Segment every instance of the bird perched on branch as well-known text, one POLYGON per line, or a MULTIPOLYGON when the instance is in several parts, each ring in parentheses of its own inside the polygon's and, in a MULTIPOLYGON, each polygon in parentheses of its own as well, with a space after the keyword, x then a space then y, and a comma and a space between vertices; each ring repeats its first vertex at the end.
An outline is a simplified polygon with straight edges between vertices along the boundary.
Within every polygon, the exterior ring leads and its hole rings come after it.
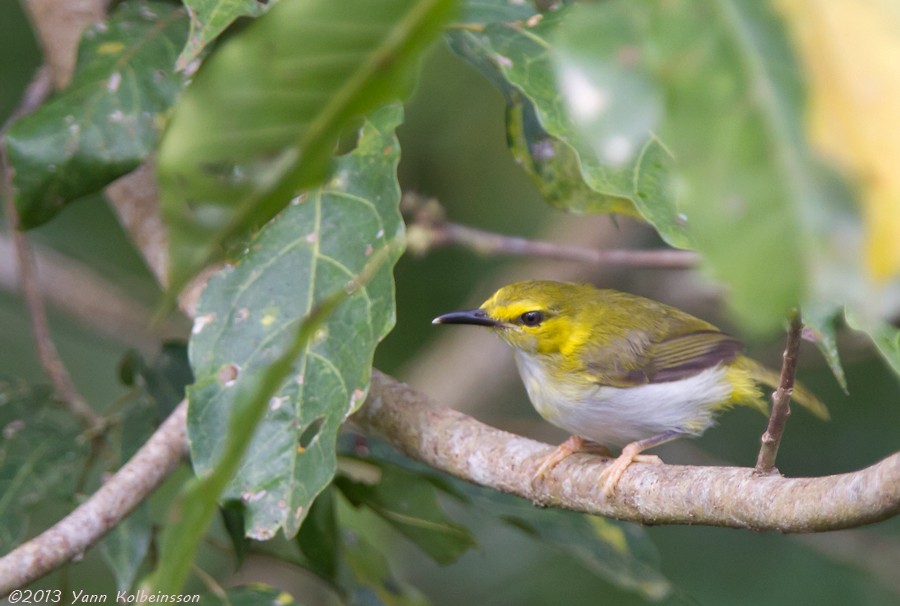
MULTIPOLYGON (((698 436, 711 426, 719 412, 742 404, 765 412, 769 409, 758 384, 777 386, 779 375, 742 354, 743 344, 713 325, 670 306, 637 295, 580 284, 545 281, 523 281, 502 287, 477 309, 443 314, 432 321, 437 324, 466 324, 486 326, 513 347, 518 369, 534 408, 546 420, 573 435, 542 463, 534 478, 541 478, 566 457, 586 447, 586 443, 622 447, 621 455, 603 471, 601 478, 606 496, 612 495, 622 475, 633 461, 660 462, 658 457, 641 454, 647 449, 684 436, 698 436)), ((821 418, 828 418, 828 411, 817 398, 800 385, 795 385, 793 398, 821 418)))

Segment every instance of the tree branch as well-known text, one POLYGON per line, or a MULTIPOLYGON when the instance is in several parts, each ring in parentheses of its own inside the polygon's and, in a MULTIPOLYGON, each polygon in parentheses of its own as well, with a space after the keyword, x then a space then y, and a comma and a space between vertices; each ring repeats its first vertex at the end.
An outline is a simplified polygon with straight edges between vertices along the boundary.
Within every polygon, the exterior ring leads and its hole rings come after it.
POLYGON ((152 493, 180 463, 187 453, 186 430, 186 402, 182 402, 136 454, 93 495, 64 519, 43 533, 0 558, 0 596, 5 596, 13 589, 26 585, 82 554, 125 518, 152 493))
POLYGON ((375 370, 367 402, 353 419, 365 428, 376 431, 405 454, 462 479, 526 498, 541 506, 552 506, 646 524, 697 524, 791 533, 814 532, 853 527, 880 521, 900 513, 900 452, 868 468, 847 474, 813 478, 786 478, 779 476, 756 476, 751 468, 635 464, 626 471, 612 500, 604 498, 598 478, 610 459, 588 455, 574 455, 564 460, 541 482, 532 487, 532 477, 543 459, 553 450, 549 446, 492 428, 458 412, 435 406, 426 396, 375 370))
POLYGON ((803 326, 799 310, 795 310, 791 315, 785 351, 783 355, 783 362, 778 389, 772 394, 773 404, 767 428, 761 438, 761 447, 759 452, 755 470, 758 475, 779 473, 775 466, 775 461, 787 420, 791 413, 790 408, 790 402, 793 391, 803 326))
MULTIPOLYGON (((0 177, 2 181, 2 194, 4 201, 4 211, 17 260, 23 296, 28 310, 39 360, 58 396, 74 416, 80 420, 86 428, 93 432, 100 431, 104 425, 104 419, 95 412, 80 394, 59 355, 51 336, 46 311, 37 280, 35 261, 26 236, 19 229, 19 216, 15 205, 12 172, 5 145, 0 145, 0 177)), ((47 68, 41 68, 25 92, 19 104, 0 132, 0 142, 4 139, 9 126, 16 120, 34 110, 48 97, 52 90, 51 73, 47 68)))
POLYGON ((441 206, 434 200, 423 201, 416 196, 408 194, 403 197, 403 211, 408 220, 408 247, 414 254, 423 254, 435 246, 462 245, 482 254, 501 254, 538 257, 595 264, 639 268, 689 269, 697 266, 699 259, 695 252, 671 249, 642 250, 636 249, 594 249, 503 235, 447 221, 441 206))

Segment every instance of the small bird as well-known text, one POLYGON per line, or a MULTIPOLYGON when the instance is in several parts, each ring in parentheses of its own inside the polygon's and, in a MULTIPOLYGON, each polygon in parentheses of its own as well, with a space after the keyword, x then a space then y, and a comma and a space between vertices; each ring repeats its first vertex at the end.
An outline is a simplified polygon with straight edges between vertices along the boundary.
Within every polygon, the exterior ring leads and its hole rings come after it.
MULTIPOLYGON (((608 455, 607 445, 622 447, 621 454, 599 477, 606 495, 611 496, 625 470, 635 461, 660 463, 659 457, 640 454, 645 450, 684 436, 698 436, 713 425, 716 413, 741 404, 767 413, 768 406, 757 383, 776 386, 779 374, 742 355, 743 344, 711 324, 675 308, 640 296, 583 284, 524 280, 499 289, 477 309, 448 313, 434 319, 433 324, 469 324, 489 327, 514 349, 516 364, 532 404, 543 418, 573 435, 544 460, 534 478, 538 480, 569 455, 581 450, 599 450, 608 455)), ((794 385, 793 398, 821 418, 828 418, 827 408, 801 385, 794 385)))

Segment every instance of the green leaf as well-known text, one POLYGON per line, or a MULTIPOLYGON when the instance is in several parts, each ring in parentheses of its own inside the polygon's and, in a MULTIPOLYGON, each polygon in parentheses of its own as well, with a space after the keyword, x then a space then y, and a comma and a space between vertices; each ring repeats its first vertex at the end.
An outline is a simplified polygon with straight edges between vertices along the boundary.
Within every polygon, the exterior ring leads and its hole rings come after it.
POLYGON ((225 494, 226 499, 242 499, 247 507, 247 536, 260 540, 273 536, 279 527, 293 537, 315 496, 330 483, 336 469, 335 439, 342 422, 361 404, 367 391, 374 347, 394 323, 394 288, 391 267, 398 255, 403 226, 398 209, 400 191, 395 177, 400 147, 392 133, 403 113, 398 105, 379 110, 363 127, 356 150, 338 160, 335 176, 325 188, 309 192, 273 220, 250 244, 248 252, 238 264, 212 277, 199 304, 190 352, 197 382, 189 391, 189 436, 194 465, 199 475, 207 474, 222 452, 222 437, 240 400, 236 399, 241 384, 264 370, 295 329, 298 319, 304 317, 323 297, 341 289, 381 253, 390 258, 357 294, 328 319, 298 361, 291 377, 273 397, 244 462, 225 494))
POLYGON ((162 593, 175 593, 182 589, 193 563, 193 559, 204 533, 215 514, 217 502, 237 470, 275 393, 292 372, 295 361, 300 357, 327 318, 350 296, 363 286, 381 266, 384 255, 380 255, 364 267, 364 271, 339 289, 323 299, 300 320, 283 351, 257 372, 246 375, 238 382, 239 368, 232 365, 226 366, 226 372, 218 377, 225 387, 236 386, 234 396, 236 404, 232 411, 220 454, 209 472, 187 484, 180 499, 173 507, 180 517, 166 527, 162 536, 160 562, 151 579, 151 586, 162 593))
POLYGON ((71 499, 77 479, 82 473, 87 462, 88 450, 86 443, 80 439, 81 428, 73 416, 52 401, 49 389, 29 386, 11 379, 0 377, 0 551, 8 553, 28 532, 29 514, 51 497, 71 499))
POLYGON ((779 22, 771 14, 769 4, 728 0, 699 2, 677 1, 642 5, 646 10, 630 19, 641 23, 640 50, 665 92, 667 113, 661 133, 677 160, 678 200, 708 271, 729 287, 729 304, 747 332, 764 333, 779 328, 789 310, 803 303, 828 306, 861 297, 858 244, 851 235, 858 220, 845 188, 817 162, 804 137, 802 78, 779 22))
POLYGON ((336 584, 340 561, 340 538, 335 511, 333 488, 327 487, 313 503, 306 518, 300 528, 296 538, 299 547, 305 559, 304 566, 322 578, 336 584))
POLYGON ((635 525, 562 510, 550 509, 539 509, 522 499, 470 484, 436 472, 431 468, 402 456, 379 440, 368 439, 365 450, 353 448, 349 439, 341 442, 341 453, 381 465, 387 464, 399 466, 418 476, 421 483, 447 484, 449 490, 465 496, 468 507, 489 516, 498 523, 506 524, 537 541, 572 557, 603 579, 616 585, 639 593, 650 599, 659 599, 669 594, 672 586, 659 570, 658 556, 652 543, 640 527, 635 525))
POLYGON ((477 545, 476 540, 468 530, 448 518, 438 503, 434 484, 422 481, 422 476, 389 463, 382 462, 377 465, 381 475, 376 485, 352 480, 345 476, 335 477, 335 484, 355 507, 365 506, 380 516, 437 562, 445 565, 453 562, 469 549, 477 545))
MULTIPOLYGON (((152 522, 150 514, 150 503, 145 501, 127 517, 108 533, 100 544, 102 555, 112 571, 119 591, 130 590, 149 548, 152 531, 152 522)), ((161 418, 159 406, 144 390, 136 390, 133 396, 126 402, 125 407, 118 415, 118 422, 106 435, 107 443, 111 446, 107 449, 109 472, 115 472, 146 442, 157 426, 161 418)))
POLYGON ((222 592, 210 592, 202 595, 200 602, 205 605, 238 606, 294 606, 298 604, 289 593, 261 583, 237 587, 231 587, 222 592))
POLYGON ((119 366, 119 374, 123 383, 143 389, 158 407, 160 419, 166 417, 184 398, 187 385, 193 383, 193 377, 185 343, 174 341, 163 343, 160 351, 149 364, 143 358, 138 352, 132 350, 125 355, 119 366))
POLYGON ((461 3, 458 23, 470 25, 475 24, 484 24, 502 22, 512 22, 523 21, 539 13, 529 0, 463 0, 461 3))
POLYGON ((658 557, 652 545, 639 527, 609 519, 554 509, 540 510, 523 500, 483 491, 481 495, 481 506, 503 521, 524 532, 534 539, 572 557, 598 576, 620 587, 639 593, 649 599, 659 600, 670 594, 672 586, 658 570, 658 557))
POLYGON ((508 142, 514 158, 530 177, 546 201, 562 210, 580 213, 616 213, 637 217, 641 216, 631 201, 625 198, 600 194, 591 188, 582 178, 580 161, 577 152, 565 142, 548 134, 539 123, 533 104, 514 90, 509 90, 506 120, 508 142))
POLYGON ((862 331, 869 336, 879 352, 896 374, 900 376, 900 328, 872 318, 857 310, 847 309, 846 314, 847 325, 854 329, 862 331))
POLYGON ((273 9, 229 40, 208 60, 178 104, 161 147, 158 163, 162 208, 170 233, 170 292, 177 293, 191 277, 286 206, 302 187, 317 186, 326 176, 338 136, 352 120, 407 92, 417 59, 454 7, 453 0, 385 0, 375 5, 359 0, 281 0, 273 9))
MULTIPOLYGON (((594 54, 613 47, 628 35, 592 16, 583 28, 581 22, 592 13, 564 6, 518 23, 496 22, 448 33, 450 46, 504 90, 511 106, 507 122, 514 154, 553 205, 577 212, 616 212, 645 218, 673 246, 688 247, 691 242, 665 180, 671 158, 651 131, 660 109, 653 84, 640 72, 616 58, 594 54), (593 139, 582 135, 583 125, 573 119, 572 112, 583 111, 585 89, 589 105, 608 103, 612 98, 610 119, 591 122, 598 132, 593 139), (602 80, 592 84, 588 76, 602 80), (558 84, 557 71, 563 74, 558 84), (591 34, 590 27, 600 30, 591 34), (625 123, 627 130, 617 128, 625 123)), ((598 10, 609 3, 590 7, 598 10)))
POLYGON ((351 530, 345 530, 342 534, 342 558, 346 568, 340 585, 349 593, 346 598, 350 606, 426 606, 429 602, 416 588, 398 579, 390 569, 390 563, 383 553, 361 535, 351 530))
POLYGON ((189 63, 198 57, 205 47, 213 41, 229 26, 240 17, 257 17, 265 13, 272 4, 259 0, 185 0, 184 4, 190 17, 190 31, 187 41, 176 62, 176 69, 181 70, 187 67, 189 63))
POLYGON ((220 515, 224 527, 229 537, 234 552, 235 568, 239 569, 243 563, 245 557, 247 553, 250 541, 246 536, 244 524, 244 513, 245 509, 242 502, 236 501, 226 501, 220 508, 220 515))
POLYGON ((804 327, 804 336, 809 335, 825 359, 838 383, 846 394, 848 392, 847 380, 841 363, 837 345, 837 317, 842 310, 838 307, 809 305, 803 307, 802 316, 804 327))
POLYGON ((112 571, 118 591, 125 591, 130 589, 145 558, 149 548, 152 530, 149 503, 145 502, 135 510, 106 535, 100 545, 102 555, 112 571))
MULTIPOLYGON (((299 564, 329 583, 346 604, 364 606, 391 605, 402 606, 425 603, 424 597, 414 588, 404 583, 391 572, 389 562, 382 552, 375 547, 350 525, 338 525, 337 513, 338 505, 343 505, 334 486, 328 486, 315 501, 296 538, 303 557, 299 564)), ((354 510, 347 508, 342 508, 342 515, 354 510)))
POLYGON ((73 80, 67 89, 12 126, 4 139, 14 173, 17 207, 24 227, 33 227, 49 220, 69 202, 98 191, 113 180, 137 167, 155 146, 165 114, 185 84, 185 77, 173 72, 175 58, 187 35, 187 18, 184 9, 165 2, 130 1, 119 5, 107 22, 88 27, 83 35, 73 80))

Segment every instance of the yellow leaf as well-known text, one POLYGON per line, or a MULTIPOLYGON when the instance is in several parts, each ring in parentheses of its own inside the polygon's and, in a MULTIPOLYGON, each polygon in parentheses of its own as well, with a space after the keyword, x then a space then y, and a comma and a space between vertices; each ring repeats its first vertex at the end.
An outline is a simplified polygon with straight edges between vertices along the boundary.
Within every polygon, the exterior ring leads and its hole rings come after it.
POLYGON ((776 5, 786 22, 807 77, 809 100, 809 131, 814 145, 831 161, 851 176, 859 188, 866 233, 866 262, 870 274, 876 281, 884 281, 900 273, 900 104, 900 4, 892 0, 776 0, 776 5))

